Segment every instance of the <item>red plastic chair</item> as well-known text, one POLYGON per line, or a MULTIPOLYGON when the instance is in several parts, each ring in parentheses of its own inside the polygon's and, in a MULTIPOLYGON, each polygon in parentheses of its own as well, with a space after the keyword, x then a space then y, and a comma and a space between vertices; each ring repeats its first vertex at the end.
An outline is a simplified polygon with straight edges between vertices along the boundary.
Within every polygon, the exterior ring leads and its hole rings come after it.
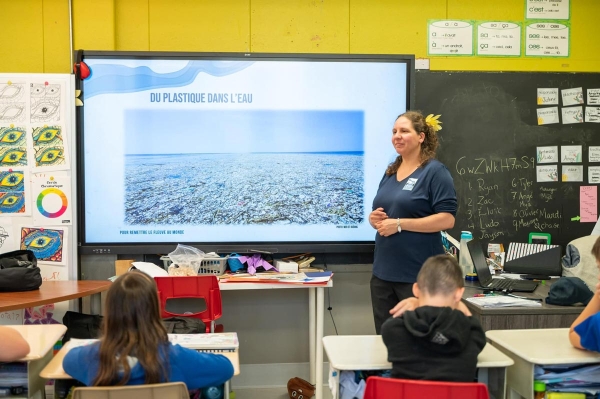
POLYGON ((220 290, 217 277, 209 275, 204 276, 184 276, 154 277, 157 285, 161 312, 161 317, 165 318, 172 317, 192 317, 200 319, 206 324, 206 332, 215 332, 222 329, 222 325, 217 327, 215 321, 222 316, 222 306, 220 290), (167 305, 167 301, 178 298, 200 298, 204 300, 207 309, 196 312, 187 312, 183 314, 173 313, 166 310, 167 305))
POLYGON ((481 383, 466 383, 412 380, 377 377, 368 377, 364 397, 363 399, 422 399, 426 398, 447 399, 490 399, 486 385, 481 383))

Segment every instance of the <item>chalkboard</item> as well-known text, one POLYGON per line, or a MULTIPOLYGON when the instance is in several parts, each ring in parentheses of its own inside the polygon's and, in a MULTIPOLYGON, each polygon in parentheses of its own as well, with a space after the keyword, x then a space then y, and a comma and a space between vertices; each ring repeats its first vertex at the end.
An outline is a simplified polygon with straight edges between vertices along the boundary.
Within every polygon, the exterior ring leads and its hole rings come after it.
POLYGON ((600 162, 589 162, 588 153, 589 146, 600 146, 600 123, 562 124, 562 115, 558 124, 538 125, 537 112, 537 88, 559 88, 559 102, 556 106, 560 116, 563 105, 560 95, 560 90, 582 87, 584 95, 584 111, 587 104, 587 89, 600 88, 600 74, 595 73, 451 72, 418 71, 416 75, 416 108, 426 113, 442 114, 443 130, 439 131, 440 145, 436 157, 447 166, 453 177, 459 205, 455 226, 449 233, 458 240, 461 230, 469 230, 485 243, 527 242, 530 231, 551 233, 552 244, 566 245, 571 240, 591 233, 595 222, 580 222, 580 187, 596 186, 588 183, 588 166, 600 166, 600 162), (535 167, 549 165, 536 162, 537 147, 556 146, 562 158, 561 146, 578 145, 582 146, 582 159, 575 163, 564 163, 560 157, 557 163, 558 181, 538 182, 535 167), (583 181, 562 182, 563 166, 581 165, 583 172, 583 181))

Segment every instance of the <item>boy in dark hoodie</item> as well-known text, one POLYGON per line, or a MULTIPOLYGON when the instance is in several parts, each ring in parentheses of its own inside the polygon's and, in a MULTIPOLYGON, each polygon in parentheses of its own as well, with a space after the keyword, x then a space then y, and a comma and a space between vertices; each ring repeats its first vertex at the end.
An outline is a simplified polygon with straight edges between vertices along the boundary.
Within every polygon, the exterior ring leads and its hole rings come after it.
POLYGON ((464 289, 464 282, 462 272, 455 258, 447 255, 429 257, 422 267, 413 286, 413 292, 416 298, 407 298, 390 311, 394 316, 386 320, 382 326, 381 332, 383 340, 388 350, 388 360, 393 364, 392 377, 397 378, 442 381, 473 382, 476 375, 477 356, 486 344, 485 334, 478 320, 473 317, 461 300, 464 289))

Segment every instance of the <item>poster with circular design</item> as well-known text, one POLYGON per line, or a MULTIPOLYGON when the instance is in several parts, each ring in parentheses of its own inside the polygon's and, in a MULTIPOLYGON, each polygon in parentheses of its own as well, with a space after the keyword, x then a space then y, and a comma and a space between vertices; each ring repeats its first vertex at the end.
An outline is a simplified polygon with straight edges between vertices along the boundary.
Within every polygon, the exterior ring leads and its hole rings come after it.
POLYGON ((65 175, 54 173, 51 175, 37 175, 32 178, 32 187, 34 203, 33 209, 34 223, 41 226, 48 225, 72 225, 71 197, 69 177, 65 175))
POLYGON ((36 204, 39 211, 42 215, 48 218, 57 218, 63 215, 67 211, 68 201, 66 195, 60 190, 56 188, 46 188, 38 195, 36 204))

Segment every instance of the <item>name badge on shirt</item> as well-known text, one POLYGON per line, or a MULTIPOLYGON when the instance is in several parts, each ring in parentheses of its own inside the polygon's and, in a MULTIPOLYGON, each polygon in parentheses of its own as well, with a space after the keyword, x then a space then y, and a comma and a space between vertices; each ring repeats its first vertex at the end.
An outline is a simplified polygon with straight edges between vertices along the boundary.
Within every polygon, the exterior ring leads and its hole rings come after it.
POLYGON ((412 191, 412 190, 414 186, 418 180, 419 179, 413 178, 409 178, 407 182, 403 188, 403 190, 405 190, 412 191))

